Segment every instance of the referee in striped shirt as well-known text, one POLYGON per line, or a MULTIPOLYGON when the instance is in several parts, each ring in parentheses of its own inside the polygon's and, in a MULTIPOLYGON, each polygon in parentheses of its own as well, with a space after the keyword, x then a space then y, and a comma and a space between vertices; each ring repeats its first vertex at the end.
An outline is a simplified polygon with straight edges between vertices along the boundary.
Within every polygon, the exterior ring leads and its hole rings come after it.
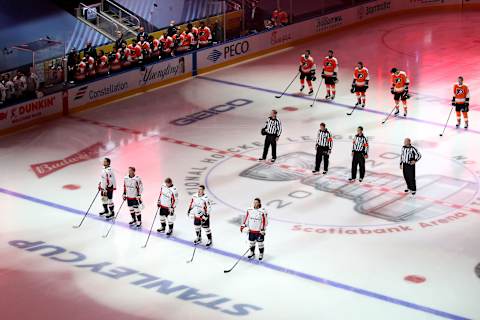
POLYGON ((404 138, 404 145, 401 151, 400 165, 400 169, 403 169, 403 175, 407 185, 407 189, 405 189, 405 193, 411 192, 413 197, 416 193, 416 186, 415 169, 415 165, 421 158, 421 154, 416 148, 411 145, 411 138, 404 138))
POLYGON ((275 162, 277 156, 276 151, 277 142, 282 132, 282 126, 280 121, 277 117, 277 111, 272 109, 270 117, 267 120, 263 129, 262 130, 262 134, 266 136, 265 139, 264 148, 262 158, 259 158, 260 161, 266 160, 269 148, 271 144, 272 150, 272 156, 271 163, 275 162))
POLYGON ((359 182, 363 181, 365 174, 365 161, 368 157, 368 150, 369 146, 368 143, 368 139, 364 136, 363 131, 363 127, 359 126, 357 129, 357 133, 354 138, 353 142, 352 153, 352 162, 351 177, 348 181, 352 182, 356 179, 357 173, 357 167, 359 167, 360 175, 359 182))
POLYGON ((311 172, 315 174, 319 173, 320 166, 323 158, 324 164, 323 166, 324 168, 323 174, 327 174, 328 170, 329 160, 329 156, 331 152, 333 144, 332 134, 326 129, 325 123, 321 123, 317 138, 316 145, 316 156, 315 169, 311 172))

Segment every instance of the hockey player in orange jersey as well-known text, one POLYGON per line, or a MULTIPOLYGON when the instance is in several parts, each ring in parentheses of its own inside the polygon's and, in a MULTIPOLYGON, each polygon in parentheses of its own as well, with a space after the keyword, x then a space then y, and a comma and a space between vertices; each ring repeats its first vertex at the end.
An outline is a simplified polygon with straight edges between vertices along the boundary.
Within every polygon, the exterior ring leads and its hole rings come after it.
POLYGON ((322 77, 325 83, 327 92, 325 99, 329 99, 333 100, 335 98, 336 90, 336 84, 338 81, 337 77, 338 67, 338 63, 337 59, 333 55, 333 50, 328 50, 328 56, 324 57, 323 64, 322 77))
POLYGON ((359 61, 354 71, 351 92, 356 94, 357 100, 355 107, 361 105, 362 109, 365 107, 366 99, 366 91, 369 85, 369 73, 368 69, 364 66, 363 62, 359 61))
POLYGON ((453 87, 453 91, 452 106, 455 106, 456 112, 457 121, 456 128, 459 128, 461 121, 461 116, 463 113, 464 123, 465 123, 464 128, 467 129, 469 124, 468 118, 469 104, 470 94, 468 86, 463 82, 464 80, 462 76, 458 76, 458 83, 455 83, 453 87))
POLYGON ((301 86, 300 91, 303 91, 305 85, 304 83, 306 78, 309 89, 308 95, 309 93, 309 95, 313 93, 313 88, 312 81, 316 81, 315 72, 316 66, 313 58, 311 54, 310 50, 306 50, 304 54, 300 56, 300 66, 299 64, 300 80, 301 86))
POLYGON ((399 103, 401 99, 403 105, 404 111, 404 117, 408 116, 407 115, 407 100, 410 97, 408 93, 409 91, 409 86, 410 82, 406 72, 398 70, 397 68, 391 68, 391 92, 394 96, 395 106, 396 110, 394 114, 397 117, 399 113, 399 103))

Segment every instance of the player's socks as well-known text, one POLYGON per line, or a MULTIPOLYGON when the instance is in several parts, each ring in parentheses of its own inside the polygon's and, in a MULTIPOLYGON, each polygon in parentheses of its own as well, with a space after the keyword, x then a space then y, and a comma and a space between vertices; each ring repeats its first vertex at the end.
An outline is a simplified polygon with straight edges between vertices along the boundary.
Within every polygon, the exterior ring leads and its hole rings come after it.
POLYGON ((174 224, 172 223, 167 224, 169 225, 169 229, 167 233, 165 234, 168 236, 172 235, 173 231, 174 224))
POLYGON ((263 260, 264 254, 264 248, 259 248, 259 259, 260 261, 263 260))
POLYGON ((104 211, 99 213, 99 215, 102 215, 100 216, 107 214, 108 214, 109 210, 108 212, 108 206, 107 204, 103 204, 104 211))
POLYGON ((161 228, 157 229, 157 232, 164 233, 166 228, 166 223, 161 223, 161 228))
POLYGON ((129 223, 130 226, 134 225, 136 222, 136 218, 135 213, 131 213, 132 221, 130 222, 129 223))

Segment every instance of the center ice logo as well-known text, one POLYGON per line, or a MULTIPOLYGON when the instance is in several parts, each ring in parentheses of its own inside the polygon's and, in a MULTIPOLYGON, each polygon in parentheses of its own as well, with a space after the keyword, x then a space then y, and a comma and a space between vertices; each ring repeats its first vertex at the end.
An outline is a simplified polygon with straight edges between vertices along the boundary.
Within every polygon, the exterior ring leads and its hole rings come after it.
MULTIPOLYGON (((280 156, 277 160, 279 166, 274 166, 262 163, 253 166, 241 172, 239 176, 257 180, 283 182, 298 180, 303 184, 324 192, 331 193, 338 197, 352 200, 355 204, 353 208, 356 212, 394 222, 405 221, 417 214, 428 217, 447 213, 453 209, 435 202, 421 201, 411 201, 409 197, 397 191, 404 183, 403 176, 382 172, 368 172, 368 183, 360 184, 353 184, 341 178, 328 178, 332 177, 348 177, 351 168, 343 167, 333 167, 329 169, 329 175, 325 177, 316 175, 307 175, 286 171, 281 169, 282 164, 288 164, 295 168, 303 168, 311 171, 316 157, 312 154, 302 152, 295 152, 280 156)), ((475 196, 477 186, 471 182, 441 175, 418 175, 417 182, 421 187, 421 192, 430 195, 438 195, 438 199, 446 199, 454 196, 458 193, 471 198, 475 196)))
POLYGON ((223 53, 216 49, 215 49, 207 56, 207 60, 208 60, 215 63, 216 62, 219 60, 223 53))
MULTIPOLYGON (((430 152, 424 155, 424 163, 433 163, 434 165, 421 165, 417 171, 417 183, 419 191, 416 198, 412 199, 404 193, 405 182, 398 167, 400 146, 374 141, 371 157, 366 161, 367 171, 366 179, 361 183, 349 183, 351 141, 350 137, 336 136, 329 170, 327 176, 311 174, 315 161, 314 152, 303 151, 315 142, 316 137, 303 136, 281 138, 287 142, 280 145, 279 149, 283 154, 277 158, 275 164, 246 161, 243 157, 256 159, 263 148, 263 142, 257 141, 226 149, 232 152, 242 153, 228 158, 220 154, 211 157, 222 159, 209 168, 205 168, 205 184, 211 197, 241 215, 246 204, 238 195, 247 190, 262 198, 266 207, 272 212, 271 220, 292 225, 304 225, 322 227, 353 227, 398 226, 403 223, 414 223, 422 228, 426 227, 434 219, 439 219, 440 223, 446 223, 468 216, 464 213, 475 207, 475 200, 479 191, 476 175, 459 161, 430 152), (448 167, 457 175, 448 175, 444 169, 448 167)), ((201 164, 216 162, 204 160, 201 164)))

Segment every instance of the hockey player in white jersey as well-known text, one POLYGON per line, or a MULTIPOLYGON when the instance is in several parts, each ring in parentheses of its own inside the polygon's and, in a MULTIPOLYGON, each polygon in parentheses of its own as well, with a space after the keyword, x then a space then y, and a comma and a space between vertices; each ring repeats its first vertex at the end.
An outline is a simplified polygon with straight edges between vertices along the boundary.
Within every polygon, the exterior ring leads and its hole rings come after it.
POLYGON ((114 218, 114 212, 113 193, 116 188, 116 182, 115 175, 111 167, 110 168, 111 161, 109 158, 105 158, 103 162, 104 167, 102 170, 100 181, 98 187, 100 191, 101 195, 102 204, 103 204, 104 211, 99 213, 101 216, 105 215, 105 218, 110 219, 114 218), (110 213, 108 212, 110 208, 110 213))
POLYGON ((127 201, 127 203, 132 219, 132 221, 128 224, 131 226, 141 227, 141 210, 140 206, 142 202, 141 197, 143 190, 143 184, 141 178, 135 174, 136 169, 133 167, 129 167, 128 175, 124 179, 124 186, 123 199, 127 201))
POLYGON ((259 255, 259 260, 263 260, 264 252, 264 242, 266 227, 268 224, 268 215, 265 209, 261 205, 261 201, 259 198, 255 198, 253 207, 248 209, 243 223, 240 228, 240 232, 247 232, 249 237, 250 251, 248 258, 251 259, 255 257, 255 251, 256 243, 258 243, 259 255))
POLYGON ((176 205, 178 201, 178 192, 176 188, 173 184, 172 178, 166 178, 163 185, 161 187, 160 193, 157 204, 160 209, 160 216, 161 228, 157 229, 157 232, 165 233, 166 229, 166 225, 168 221, 169 228, 166 234, 169 237, 173 232, 174 223, 175 219, 175 211, 176 205))
POLYGON ((208 240, 205 246, 210 247, 212 244, 212 236, 210 227, 210 223, 211 205, 210 201, 208 197, 205 193, 205 186, 200 184, 197 194, 193 195, 190 203, 188 211, 188 216, 193 215, 194 221, 194 227, 196 234, 196 239, 194 240, 194 244, 199 244, 202 240, 201 229, 203 229, 206 235, 208 240))

